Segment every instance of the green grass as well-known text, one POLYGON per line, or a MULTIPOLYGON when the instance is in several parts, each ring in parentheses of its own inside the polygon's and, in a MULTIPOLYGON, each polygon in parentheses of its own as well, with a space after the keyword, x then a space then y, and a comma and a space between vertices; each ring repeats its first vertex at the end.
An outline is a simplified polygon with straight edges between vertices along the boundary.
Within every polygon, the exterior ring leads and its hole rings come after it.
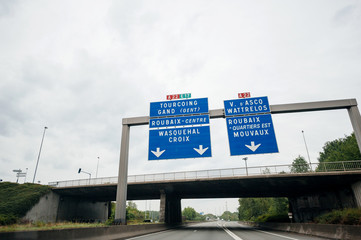
POLYGON ((7 225, 16 223, 19 219, 25 215, 39 200, 42 196, 49 192, 50 192, 51 187, 37 184, 33 184, 29 183, 21 184, 6 182, 0 182, 0 225, 7 225))
MULTIPOLYGON (((0 232, 5 232, 26 231, 32 231, 53 230, 69 229, 76 228, 88 228, 103 227, 107 227, 111 226, 105 223, 78 223, 70 222, 54 223, 34 222, 36 223, 17 224, 13 224, 4 226, 0 226, 0 232)), ((135 225, 156 224, 154 223, 149 223, 139 222, 129 221, 128 220, 127 225, 135 225)))
POLYGON ((58 223, 54 223, 34 222, 36 223, 19 224, 15 224, 4 226, 0 226, 0 232, 5 232, 26 231, 31 231, 50 230, 76 228, 82 228, 99 227, 103 227, 107 225, 100 223, 74 223, 70 222, 58 223))

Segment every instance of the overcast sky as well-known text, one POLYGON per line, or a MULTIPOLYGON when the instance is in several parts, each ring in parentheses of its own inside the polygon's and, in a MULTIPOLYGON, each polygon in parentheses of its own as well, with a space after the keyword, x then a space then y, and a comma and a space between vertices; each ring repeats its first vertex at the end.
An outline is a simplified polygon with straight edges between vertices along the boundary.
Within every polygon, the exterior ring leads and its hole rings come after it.
MULTIPOLYGON (((168 94, 179 93, 191 93, 193 98, 208 97, 210 109, 223 108, 223 101, 237 98, 237 93, 251 92, 251 96, 268 96, 270 104, 279 104, 353 98, 361 103, 361 2, 348 0, 303 1, 244 1, 238 0, 230 1, 157 1, 153 0, 143 1, 26 1, 0 0, 0 180, 16 182, 15 169, 28 170, 27 181, 32 181, 44 127, 47 127, 36 179, 43 184, 53 181, 87 178, 87 174, 78 174, 79 167, 95 176, 99 156, 98 177, 117 176, 119 159, 122 118, 148 116, 150 102, 165 101, 168 94)), ((299 155, 308 157, 302 135, 304 129, 312 163, 316 161, 325 142, 351 134, 352 127, 346 110, 274 115, 273 120, 280 153, 248 156, 248 166, 289 164, 299 155)), ((148 143, 148 125, 131 128, 129 175, 151 173, 240 167, 244 167, 242 156, 230 158, 225 119, 211 120, 212 158, 160 161, 147 161, 148 143)), ((192 206, 198 211, 218 213, 226 209, 236 211, 237 199, 201 201, 182 200, 182 207, 192 206)), ((160 208, 153 200, 151 209, 160 208)), ((145 203, 138 202, 140 208, 145 208, 145 203)))

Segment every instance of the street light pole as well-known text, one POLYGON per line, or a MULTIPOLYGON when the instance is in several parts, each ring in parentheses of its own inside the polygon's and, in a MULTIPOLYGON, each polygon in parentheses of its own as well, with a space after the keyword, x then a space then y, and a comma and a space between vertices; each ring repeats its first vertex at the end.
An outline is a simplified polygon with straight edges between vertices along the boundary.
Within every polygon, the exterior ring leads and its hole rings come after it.
POLYGON ((96 177, 97 179, 98 171, 99 161, 99 157, 97 157, 98 159, 96 171, 96 177))
POLYGON ((247 163, 248 157, 244 157, 246 158, 242 158, 245 162, 246 170, 246 174, 248 177, 248 170, 247 163))
POLYGON ((91 173, 84 171, 80 168, 79 167, 78 173, 82 173, 81 172, 89 175, 89 183, 90 185, 91 177, 91 173))
POLYGON ((41 143, 38 156, 35 170, 33 179, 32 183, 34 183, 35 179, 38 166, 39 161, 42 148, 44 138, 46 129, 48 128, 45 126, 44 129, 41 143))
POLYGON ((306 149, 307 153, 310 166, 311 171, 312 171, 312 167, 310 159, 310 157, 308 149, 305 138, 303 129, 302 131, 303 137, 306 149))

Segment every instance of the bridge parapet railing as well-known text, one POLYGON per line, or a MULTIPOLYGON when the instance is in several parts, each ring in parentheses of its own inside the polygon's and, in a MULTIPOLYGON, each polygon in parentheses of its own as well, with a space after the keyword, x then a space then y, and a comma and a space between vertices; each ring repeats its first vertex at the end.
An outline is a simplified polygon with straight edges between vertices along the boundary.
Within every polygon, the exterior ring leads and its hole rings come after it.
MULTIPOLYGON (((193 171, 174 172, 153 174, 133 175, 128 176, 128 183, 156 182, 163 181, 182 180, 205 179, 233 177, 250 176, 264 175, 287 174, 292 174, 307 173, 311 174, 321 172, 350 171, 361 171, 361 160, 356 161, 328 162, 318 163, 302 164, 259 166, 255 166, 239 168, 217 169, 193 171)), ((49 182, 48 186, 59 187, 65 187, 82 186, 93 185, 116 184, 118 183, 118 177, 106 177, 102 178, 82 179, 65 181, 49 182)))

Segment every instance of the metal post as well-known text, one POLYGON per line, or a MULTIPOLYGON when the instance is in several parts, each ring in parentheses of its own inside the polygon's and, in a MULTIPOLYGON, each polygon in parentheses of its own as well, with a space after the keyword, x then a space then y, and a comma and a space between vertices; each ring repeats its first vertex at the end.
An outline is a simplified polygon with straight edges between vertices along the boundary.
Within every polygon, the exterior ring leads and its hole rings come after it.
MULTIPOLYGON (((358 111, 356 99, 345 99, 341 100, 324 101, 316 102, 312 102, 289 104, 271 105, 270 108, 272 114, 280 114, 296 112, 319 111, 341 109, 348 109, 350 117, 360 151, 361 153, 361 119, 359 111, 358 111)), ((125 214, 126 206, 127 178, 129 145, 129 136, 130 126, 145 125, 149 124, 149 116, 129 118, 123 119, 123 125, 121 149, 120 157, 117 194, 117 200, 115 216, 115 221, 119 220, 121 224, 126 224, 125 214)), ((209 110, 211 120, 212 119, 219 118, 224 118, 225 114, 224 109, 209 110)), ((248 175, 248 170, 246 166, 247 173, 248 175)))
POLYGON ((147 218, 147 214, 146 216, 147 210, 147 200, 145 200, 145 207, 144 216, 144 220, 148 219, 147 218))
POLYGON ((27 167, 26 170, 24 182, 25 184, 26 181, 28 169, 27 167))
POLYGON ((16 183, 20 182, 19 181, 20 174, 18 173, 16 174, 17 180, 16 178, 16 183))
POLYGON ((248 170, 247 163, 248 157, 243 158, 244 162, 245 160, 246 172, 247 177, 248 175, 248 170))
POLYGON ((303 129, 302 131, 303 137, 306 149, 308 157, 310 168, 312 172, 311 160, 310 162, 310 157, 308 149, 305 138, 303 129))
POLYGON ((32 183, 34 183, 35 179, 38 166, 39 161, 42 148, 44 138, 46 129, 48 128, 45 126, 44 129, 41 143, 38 156, 35 170, 33 179, 32 183))
POLYGON ((130 126, 124 123, 124 118, 123 120, 122 135, 121 142, 121 146, 119 166, 118 183, 117 187, 116 202, 115 219, 115 223, 126 225, 126 210, 127 190, 127 186, 128 166, 129 148, 129 144, 130 126))
POLYGON ((99 157, 96 158, 98 158, 96 172, 96 177, 97 179, 98 171, 99 161, 99 157))
POLYGON ((89 186, 91 183, 91 173, 84 171, 80 168, 79 167, 78 173, 82 173, 80 172, 88 174, 89 176, 89 186))

